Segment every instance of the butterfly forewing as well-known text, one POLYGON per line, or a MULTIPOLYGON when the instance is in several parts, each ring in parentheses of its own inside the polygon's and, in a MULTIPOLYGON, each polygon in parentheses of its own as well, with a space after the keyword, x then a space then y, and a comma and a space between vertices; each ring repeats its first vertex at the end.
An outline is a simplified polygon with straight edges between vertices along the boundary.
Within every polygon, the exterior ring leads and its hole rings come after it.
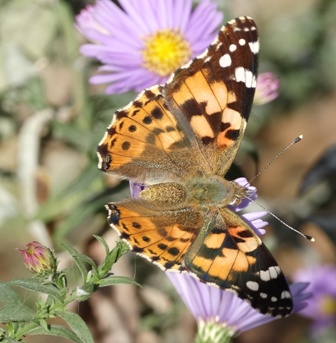
POLYGON ((192 145, 189 139, 179 126, 175 117, 168 108, 161 92, 162 86, 155 86, 140 93, 137 99, 115 113, 115 119, 108 128, 98 147, 99 168, 107 172, 111 172, 127 178, 143 182, 156 182, 180 179, 193 174, 197 169, 201 155, 192 145))
POLYGON ((190 125, 194 133, 204 145, 214 144, 221 154, 214 171, 219 172, 223 175, 233 160, 242 138, 250 112, 256 85, 258 62, 259 43, 256 25, 252 19, 246 17, 242 17, 231 21, 221 29, 217 38, 204 53, 185 66, 177 70, 164 89, 164 93, 170 107, 181 126, 187 133, 190 125))

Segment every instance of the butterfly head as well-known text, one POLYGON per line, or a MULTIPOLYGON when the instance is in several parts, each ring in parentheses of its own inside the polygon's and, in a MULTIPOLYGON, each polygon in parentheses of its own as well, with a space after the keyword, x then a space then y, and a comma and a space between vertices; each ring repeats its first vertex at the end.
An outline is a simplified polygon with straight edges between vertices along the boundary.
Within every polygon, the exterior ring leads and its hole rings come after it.
POLYGON ((245 202, 249 203, 250 201, 255 200, 256 196, 256 190, 253 186, 252 188, 248 182, 246 185, 240 184, 239 183, 234 181, 230 181, 231 186, 233 189, 233 196, 229 205, 232 206, 236 207, 240 207, 242 208, 246 206, 245 202))

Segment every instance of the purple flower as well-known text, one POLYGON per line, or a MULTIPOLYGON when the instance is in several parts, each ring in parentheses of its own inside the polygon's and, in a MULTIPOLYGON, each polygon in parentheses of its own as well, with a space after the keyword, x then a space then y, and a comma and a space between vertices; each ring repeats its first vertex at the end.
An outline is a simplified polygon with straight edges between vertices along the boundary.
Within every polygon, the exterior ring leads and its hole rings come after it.
MULTIPOLYGON (((222 290, 217 287, 199 282, 196 278, 186 273, 166 272, 167 275, 186 305, 197 321, 199 328, 199 335, 206 325, 210 325, 210 328, 216 327, 217 331, 221 328, 225 330, 226 335, 232 336, 242 332, 277 319, 268 315, 264 315, 258 312, 254 309, 246 302, 233 293, 229 291, 222 290)), ((308 285, 307 283, 296 283, 289 286, 294 300, 294 312, 301 311, 305 306, 305 301, 310 295, 304 292, 308 285)))
POLYGON ((55 258, 50 250, 36 241, 27 244, 25 249, 17 249, 21 254, 23 258, 24 263, 27 269, 31 272, 37 274, 49 274, 55 271, 56 267, 56 262, 55 258))
POLYGON ((93 44, 84 44, 81 48, 81 54, 98 60, 104 65, 99 68, 100 74, 92 77, 89 81, 94 84, 110 83, 106 89, 106 93, 121 93, 133 89, 138 92, 154 84, 165 82, 172 72, 192 58, 202 52, 212 41, 223 18, 223 14, 217 11, 215 2, 208 0, 201 0, 197 7, 192 10, 192 0, 167 0, 163 1, 151 0, 119 0, 120 7, 109 0, 97 0, 96 4, 87 7, 76 17, 76 28, 93 44))
POLYGON ((308 268, 300 269, 295 275, 295 280, 300 281, 306 281, 310 283, 307 290, 314 295, 308 300, 308 305, 301 313, 301 314, 314 320, 312 329, 315 334, 319 334, 323 329, 334 328, 336 327, 336 267, 332 265, 323 265, 325 266, 306 267, 308 268))
POLYGON ((257 81, 257 85, 254 99, 254 103, 260 105, 270 102, 276 98, 277 98, 279 94, 278 91, 280 84, 279 80, 274 74, 270 72, 265 72, 267 73, 261 73, 258 77, 257 81))

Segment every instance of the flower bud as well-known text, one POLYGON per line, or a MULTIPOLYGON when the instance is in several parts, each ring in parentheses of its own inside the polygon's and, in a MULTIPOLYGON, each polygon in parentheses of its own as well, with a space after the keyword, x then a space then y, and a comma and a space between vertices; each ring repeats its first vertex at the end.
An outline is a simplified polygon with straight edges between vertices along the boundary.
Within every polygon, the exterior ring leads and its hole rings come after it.
POLYGON ((265 73, 263 73, 259 74, 257 81, 257 85, 254 99, 254 103, 258 105, 261 105, 270 102, 276 98, 278 97, 278 91, 280 84, 279 80, 273 73, 269 72, 265 73))
POLYGON ((55 273, 57 264, 56 260, 51 250, 36 241, 32 242, 27 244, 25 249, 16 249, 21 253, 25 265, 29 271, 35 274, 45 275, 55 273))

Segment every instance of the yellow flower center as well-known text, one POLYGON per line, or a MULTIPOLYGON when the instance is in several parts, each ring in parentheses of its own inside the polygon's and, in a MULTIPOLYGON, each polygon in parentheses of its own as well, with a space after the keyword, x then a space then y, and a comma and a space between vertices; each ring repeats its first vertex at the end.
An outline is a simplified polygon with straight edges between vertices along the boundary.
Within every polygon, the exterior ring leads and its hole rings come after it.
POLYGON ((187 62, 191 56, 191 49, 189 44, 179 31, 175 30, 166 29, 158 31, 153 35, 149 36, 144 39, 145 46, 142 52, 144 64, 145 68, 161 76, 168 76, 178 68, 187 62))
POLYGON ((335 316, 336 314, 336 300, 334 297, 330 296, 324 296, 322 300, 321 299, 320 307, 323 313, 328 316, 335 316))

